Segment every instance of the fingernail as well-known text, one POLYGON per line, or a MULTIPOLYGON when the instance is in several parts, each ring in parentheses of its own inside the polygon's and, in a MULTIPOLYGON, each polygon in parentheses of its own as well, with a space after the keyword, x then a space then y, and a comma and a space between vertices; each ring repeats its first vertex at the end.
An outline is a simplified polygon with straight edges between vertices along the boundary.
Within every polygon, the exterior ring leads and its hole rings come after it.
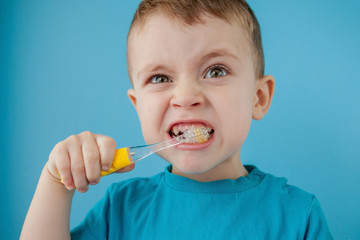
POLYGON ((83 187, 85 188, 80 188, 79 187, 78 192, 83 193, 87 192, 88 191, 88 187, 83 187))
POLYGON ((91 181, 90 183, 91 185, 95 185, 99 183, 100 179, 99 179, 95 181, 91 181))
POLYGON ((107 165, 102 165, 102 170, 105 171, 109 170, 109 166, 107 165))

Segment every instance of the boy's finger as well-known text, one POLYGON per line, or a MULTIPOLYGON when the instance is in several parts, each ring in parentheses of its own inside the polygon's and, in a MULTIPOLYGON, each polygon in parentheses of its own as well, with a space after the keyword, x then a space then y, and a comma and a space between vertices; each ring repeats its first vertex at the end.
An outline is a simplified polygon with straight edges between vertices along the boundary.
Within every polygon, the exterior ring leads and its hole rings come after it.
POLYGON ((84 142, 82 146, 82 153, 84 160, 84 164, 86 176, 88 183, 89 183, 93 185, 98 183, 100 179, 100 157, 99 150, 94 138, 87 138, 84 142))
POLYGON ((132 163, 132 164, 116 171, 114 172, 117 173, 123 173, 128 172, 134 169, 135 167, 135 163, 132 163))
POLYGON ((115 152, 116 144, 114 140, 110 137, 106 136, 98 135, 96 137, 97 144, 99 148, 100 158, 101 166, 101 170, 106 171, 111 167, 114 158, 115 152))
POLYGON ((85 167, 81 149, 79 146, 70 146, 69 153, 70 158, 71 162, 71 171, 73 179, 76 189, 80 192, 86 192, 88 189, 88 183, 86 178, 85 167))
POLYGON ((68 190, 71 190, 75 188, 71 172, 70 159, 66 148, 63 143, 59 144, 54 148, 54 153, 53 151, 50 155, 50 162, 54 162, 59 175, 63 182, 65 186, 68 190))

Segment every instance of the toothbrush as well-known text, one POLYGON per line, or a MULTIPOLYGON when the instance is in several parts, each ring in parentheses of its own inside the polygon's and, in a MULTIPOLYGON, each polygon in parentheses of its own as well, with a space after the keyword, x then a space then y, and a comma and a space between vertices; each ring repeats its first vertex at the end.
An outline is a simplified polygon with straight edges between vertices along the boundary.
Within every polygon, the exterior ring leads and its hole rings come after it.
POLYGON ((205 127, 191 127, 182 134, 174 138, 161 142, 153 144, 147 145, 130 147, 122 148, 116 150, 113 162, 109 170, 100 172, 100 177, 105 176, 114 172, 131 164, 139 161, 148 156, 165 149, 184 143, 201 143, 205 142, 209 139, 210 135, 205 127))
MULTIPOLYGON (((182 134, 171 139, 161 142, 153 144, 116 149, 115 154, 112 165, 108 170, 99 172, 101 177, 105 176, 134 163, 139 161, 144 158, 162 150, 184 143, 203 143, 207 141, 210 137, 211 133, 209 133, 205 127, 196 127, 192 126, 182 134)), ((63 182, 62 177, 60 180, 62 184, 63 182)))

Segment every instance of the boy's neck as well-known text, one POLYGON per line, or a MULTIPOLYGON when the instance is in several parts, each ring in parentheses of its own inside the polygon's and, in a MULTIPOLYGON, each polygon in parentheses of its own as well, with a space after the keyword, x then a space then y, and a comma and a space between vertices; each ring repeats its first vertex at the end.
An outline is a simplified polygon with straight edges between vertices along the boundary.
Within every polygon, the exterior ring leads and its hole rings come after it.
POLYGON ((238 161, 234 162, 223 162, 222 164, 211 169, 206 172, 198 174, 187 174, 182 172, 178 170, 173 166, 172 170, 172 174, 173 174, 185 177, 200 182, 208 182, 220 180, 231 179, 235 180, 241 177, 246 177, 249 173, 245 167, 243 165, 239 159, 238 161))

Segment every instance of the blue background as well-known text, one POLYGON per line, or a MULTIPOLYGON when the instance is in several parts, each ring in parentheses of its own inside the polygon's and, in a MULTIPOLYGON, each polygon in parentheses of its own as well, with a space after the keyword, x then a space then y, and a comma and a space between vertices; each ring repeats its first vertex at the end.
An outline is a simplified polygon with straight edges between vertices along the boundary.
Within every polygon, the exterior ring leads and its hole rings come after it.
MULTIPOLYGON (((17 239, 41 171, 53 146, 70 135, 86 130, 111 136, 117 141, 118 146, 138 145, 144 143, 136 113, 127 98, 126 92, 129 87, 126 64, 126 38, 131 19, 139 1, 104 1, 86 0, 70 1, 20 0, 16 1, 2 0, 0 7, 1 41, 0 70, 1 86, 0 90, 1 106, 1 180, 1 227, 2 239, 17 239)), ((359 144, 360 128, 360 80, 358 76, 360 49, 360 2, 356 0, 316 0, 291 1, 281 0, 249 0, 261 24, 266 61, 266 73, 274 75, 277 81, 275 96, 269 113, 263 121, 254 122, 242 154, 244 164, 255 164, 265 171, 275 175, 287 177, 290 183, 316 195, 321 203, 328 222, 335 239, 360 239, 360 148, 359 144)), ((156 156, 143 161, 130 173, 103 178, 100 184, 91 188, 87 194, 75 194, 71 218, 71 226, 77 225, 95 202, 100 199, 106 189, 112 182, 136 176, 150 176, 162 170, 167 164, 156 156)))

